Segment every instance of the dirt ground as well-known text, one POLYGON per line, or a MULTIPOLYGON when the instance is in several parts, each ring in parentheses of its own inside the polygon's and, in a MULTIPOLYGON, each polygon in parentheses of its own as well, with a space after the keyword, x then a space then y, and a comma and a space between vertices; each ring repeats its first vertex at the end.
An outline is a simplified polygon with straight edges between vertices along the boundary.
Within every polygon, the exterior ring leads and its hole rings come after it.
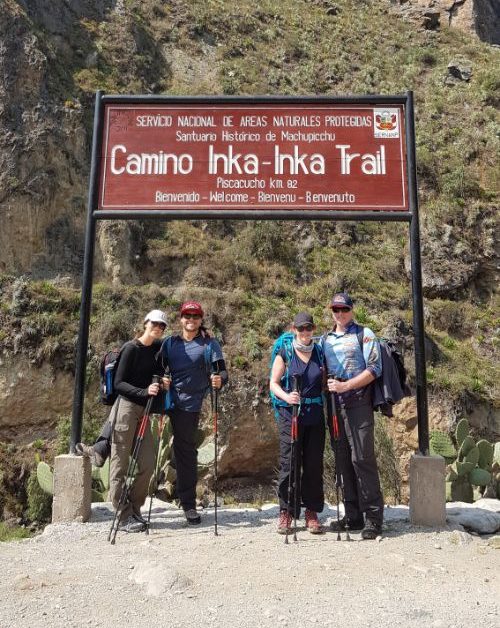
MULTIPOLYGON (((0 615, 2 628, 118 626, 177 628, 203 626, 232 627, 307 627, 312 625, 351 628, 373 626, 497 628, 500 624, 499 601, 500 552, 495 547, 499 538, 473 536, 451 526, 441 530, 410 526, 407 507, 387 508, 383 537, 376 541, 361 541, 359 533, 352 534, 353 542, 339 541, 333 531, 315 537, 305 530, 301 519, 296 540, 285 545, 284 538, 276 533, 277 505, 269 504, 260 509, 219 508, 219 536, 214 536, 214 510, 205 510, 200 527, 188 527, 180 510, 155 500, 152 515, 152 529, 149 535, 119 533, 115 546, 107 542, 111 513, 107 505, 93 505, 92 522, 50 525, 39 537, 0 545, 0 615)), ((332 507, 321 515, 325 523, 336 515, 332 507)))

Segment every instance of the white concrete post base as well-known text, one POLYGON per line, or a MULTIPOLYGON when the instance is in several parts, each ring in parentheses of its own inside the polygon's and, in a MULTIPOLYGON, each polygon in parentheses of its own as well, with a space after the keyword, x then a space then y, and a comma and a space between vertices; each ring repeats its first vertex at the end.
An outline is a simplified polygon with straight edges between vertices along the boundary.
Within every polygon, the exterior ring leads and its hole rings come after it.
POLYGON ((78 521, 85 522, 89 520, 91 512, 91 464, 89 458, 70 454, 55 457, 54 472, 54 494, 52 514, 52 522, 78 521))
POLYGON ((444 526, 446 522, 445 471, 445 460, 440 456, 424 456, 416 454, 411 457, 409 478, 410 482, 410 520, 412 524, 437 527, 444 526))

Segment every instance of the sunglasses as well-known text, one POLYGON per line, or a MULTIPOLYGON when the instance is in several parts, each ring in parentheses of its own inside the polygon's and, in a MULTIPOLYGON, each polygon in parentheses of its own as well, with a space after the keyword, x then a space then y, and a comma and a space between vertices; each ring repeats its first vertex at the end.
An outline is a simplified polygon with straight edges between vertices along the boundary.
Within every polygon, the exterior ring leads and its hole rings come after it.
POLYGON ((183 315, 182 313, 182 318, 188 319, 201 319, 201 316, 198 314, 192 314, 184 313, 183 315))
POLYGON ((350 308, 341 308, 333 307, 332 310, 335 313, 345 313, 350 312, 350 308))
POLYGON ((159 322, 151 321, 151 325, 154 327, 158 327, 164 330, 166 329, 166 325, 165 323, 159 322))
POLYGON ((301 332, 306 331, 313 331, 314 327, 313 325, 309 324, 304 324, 306 325, 301 325, 296 327, 297 331, 301 332))

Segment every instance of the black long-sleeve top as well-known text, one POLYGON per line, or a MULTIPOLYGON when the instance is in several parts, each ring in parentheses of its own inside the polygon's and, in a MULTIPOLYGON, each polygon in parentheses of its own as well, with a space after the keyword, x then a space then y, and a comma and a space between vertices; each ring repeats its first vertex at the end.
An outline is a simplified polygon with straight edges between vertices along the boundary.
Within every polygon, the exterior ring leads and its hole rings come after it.
MULTIPOLYGON (((148 398, 148 388, 152 381, 153 375, 163 376, 163 369, 155 358, 161 346, 161 340, 156 340, 149 346, 143 345, 137 338, 123 345, 114 379, 114 385, 118 394, 129 400, 142 406, 146 405, 148 398)), ((152 412, 162 412, 163 395, 160 391, 153 404, 152 412)))

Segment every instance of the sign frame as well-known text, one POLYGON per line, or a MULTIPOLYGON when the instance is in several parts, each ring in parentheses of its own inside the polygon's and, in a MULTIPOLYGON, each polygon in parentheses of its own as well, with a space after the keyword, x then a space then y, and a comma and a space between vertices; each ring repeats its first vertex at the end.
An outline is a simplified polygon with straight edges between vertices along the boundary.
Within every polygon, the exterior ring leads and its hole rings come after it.
POLYGON ((149 95, 106 95, 101 91, 96 92, 85 241, 79 331, 76 357, 70 452, 75 453, 76 443, 81 440, 92 289, 93 269, 97 220, 155 219, 159 220, 228 219, 234 220, 355 221, 407 222, 409 226, 415 362, 419 453, 429 455, 428 405, 427 398, 420 238, 417 182, 413 91, 397 95, 330 96, 198 96, 194 97, 149 95), (269 210, 245 209, 145 209, 138 208, 118 209, 99 209, 99 202, 105 104, 148 105, 244 105, 249 107, 261 105, 349 105, 382 106, 403 105, 406 149, 406 189, 408 197, 408 210, 355 210, 273 209, 269 210))
MULTIPOLYGON (((275 182, 282 185, 293 177, 297 186, 297 176, 301 179, 298 194, 277 194, 276 196, 297 196, 299 200, 292 203, 275 201, 273 208, 257 207, 260 203, 249 192, 246 203, 239 207, 227 207, 228 203, 223 201, 219 207, 202 194, 211 188, 216 175, 200 168, 200 164, 212 165, 203 150, 203 144, 214 143, 213 152, 227 149, 227 140, 221 138, 228 130, 224 125, 231 111, 253 111, 255 117, 277 117, 288 114, 314 118, 317 125, 313 130, 320 131, 338 141, 353 141, 347 136, 362 136, 363 142, 372 143, 372 150, 379 148, 384 140, 376 135, 374 126, 347 127, 338 127, 334 124, 328 125, 327 118, 342 114, 342 110, 350 111, 346 116, 353 116, 359 109, 359 120, 374 108, 398 107, 401 126, 396 137, 385 137, 389 145, 376 152, 389 151, 388 160, 399 154, 401 167, 399 177, 397 171, 387 172, 379 182, 378 177, 359 173, 337 173, 335 184, 347 182, 353 187, 352 191, 358 193, 363 185, 375 188, 377 183, 384 183, 386 187, 391 185, 401 194, 400 207, 370 200, 374 193, 365 202, 365 206, 355 201, 353 208, 346 207, 345 212, 350 215, 365 215, 372 211, 381 216, 400 213, 406 216, 410 211, 406 177, 407 161, 406 122, 404 118, 406 99, 401 97, 320 98, 316 97, 213 97, 209 98, 159 97, 132 97, 128 96, 116 97, 104 96, 102 100, 103 112, 103 125, 101 135, 99 195, 95 209, 99 217, 110 217, 120 211, 136 215, 153 215, 161 212, 164 217, 190 212, 191 217, 208 212, 218 217, 227 217, 242 213, 248 218, 259 216, 268 211, 273 215, 279 215, 281 219, 287 219, 289 211, 291 217, 302 211, 307 215, 321 215, 341 212, 343 207, 335 207, 333 202, 323 201, 318 208, 307 203, 300 188, 306 186, 324 185, 335 176, 330 169, 334 162, 333 156, 334 150, 342 147, 336 144, 332 147, 332 140, 315 140, 306 145, 303 140, 293 140, 296 151, 321 151, 320 158, 325 160, 324 169, 328 160, 329 172, 312 174, 276 172, 269 172, 272 160, 266 161, 253 154, 249 155, 257 161, 257 172, 253 172, 262 184, 273 175, 275 182), (198 200, 192 209, 171 202, 172 208, 163 208, 151 199, 147 199, 144 192, 148 185, 163 186, 163 173, 127 173, 128 167, 120 166, 119 171, 111 173, 116 162, 121 163, 125 150, 132 151, 131 157, 137 160, 142 156, 148 162, 142 166, 152 169, 154 165, 161 170, 161 159, 165 157, 160 135, 168 138, 168 151, 176 141, 175 129, 183 128, 176 124, 191 111, 194 117, 205 115, 214 126, 208 128, 209 133, 197 133, 213 139, 188 142, 182 140, 179 146, 188 153, 181 154, 181 161, 186 158, 191 160, 191 170, 180 174, 172 173, 169 181, 171 189, 177 185, 185 192, 183 185, 197 187, 192 194, 200 192, 204 200, 198 200), (163 119, 165 127, 145 126, 148 108, 157 117, 163 119), (123 198, 128 194, 133 198, 141 195, 143 203, 137 202, 121 206, 120 200, 113 200, 113 194, 123 198), (193 172, 193 153, 195 154, 194 167, 198 171, 193 172), (204 188, 202 178, 206 179, 204 188), (115 143, 113 150, 108 149, 115 143), (323 125, 319 124, 322 116, 323 125), (322 154, 327 151, 327 158, 322 154), (143 151, 156 151, 151 153, 143 151)), ((241 154, 246 150, 251 150, 262 156, 262 151, 281 148, 293 141, 288 139, 277 139, 276 135, 281 131, 292 132, 286 124, 277 128, 273 125, 254 129, 250 127, 254 132, 246 135, 258 135, 259 140, 252 139, 237 143, 236 152, 241 154), (267 138, 269 133, 275 137, 271 140, 267 138)), ((249 173, 231 173, 223 177, 253 178, 249 173)), ((296 131, 312 134, 310 128, 291 126, 296 131)), ((363 156, 375 160, 375 155, 363 156)), ((176 165, 170 164, 170 170, 175 169, 176 165)), ((351 169, 350 160, 349 158, 347 169, 351 169)), ((165 175, 169 168, 164 164, 165 175)), ((360 153, 354 153, 357 157, 359 163, 360 153)), ((337 155, 337 163, 343 162, 337 155)), ((200 131, 206 131, 206 127, 202 127, 200 131)), ((169 157, 179 157, 173 153, 169 157)), ((222 160, 226 157, 218 154, 222 160)), ((377 190, 377 199, 381 193, 377 190)))

